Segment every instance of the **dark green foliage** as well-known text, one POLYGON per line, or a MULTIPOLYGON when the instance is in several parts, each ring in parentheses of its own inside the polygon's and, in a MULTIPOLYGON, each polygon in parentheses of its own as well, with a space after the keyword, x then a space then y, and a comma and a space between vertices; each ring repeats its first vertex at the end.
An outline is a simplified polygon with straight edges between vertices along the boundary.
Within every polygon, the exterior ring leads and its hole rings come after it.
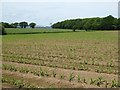
POLYGON ((117 29, 120 30, 120 19, 119 17, 117 24, 117 29))
POLYGON ((113 27, 114 17, 110 15, 102 19, 101 24, 101 29, 104 30, 113 30, 114 28, 113 27))
POLYGON ((20 22, 19 25, 21 28, 26 28, 28 25, 28 23, 26 22, 20 22))
POLYGON ((6 28, 17 28, 19 25, 19 23, 15 22, 16 23, 12 23, 10 24, 5 22, 1 22, 2 26, 6 28))
POLYGON ((109 16, 102 18, 96 17, 98 18, 92 18, 78 19, 67 20, 53 24, 52 27, 52 28, 67 29, 72 29, 73 31, 78 30, 87 30, 85 31, 92 30, 120 30, 120 19, 114 18, 113 16, 109 15, 109 16))
POLYGON ((18 24, 20 23, 16 22, 11 24, 13 28, 16 28, 20 25, 18 24))
POLYGON ((34 28, 36 24, 35 23, 31 23, 28 25, 32 28, 34 28))
POLYGON ((74 33, 77 28, 77 26, 75 24, 72 29, 73 29, 74 33))
POLYGON ((12 26, 13 25, 5 22, 1 22, 2 26, 5 28, 15 28, 12 26))
POLYGON ((30 26, 31 28, 35 28, 36 24, 37 23, 33 23, 33 22, 28 25, 28 22, 23 22, 17 23, 19 22, 11 23, 1 22, 2 26, 6 28, 21 28, 19 27, 23 28, 27 28, 25 27, 30 26))
POLYGON ((83 29, 87 30, 86 31, 90 29, 91 29, 92 24, 91 23, 89 19, 83 26, 83 29))
POLYGON ((0 26, 0 35, 6 35, 5 29, 4 26, 3 27, 1 23, 0 26))

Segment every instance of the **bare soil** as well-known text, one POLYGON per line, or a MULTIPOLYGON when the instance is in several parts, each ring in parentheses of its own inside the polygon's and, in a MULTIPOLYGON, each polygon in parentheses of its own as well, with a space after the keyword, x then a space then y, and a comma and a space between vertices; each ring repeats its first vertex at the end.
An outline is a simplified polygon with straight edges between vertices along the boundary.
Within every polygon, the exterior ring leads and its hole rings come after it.
POLYGON ((8 75, 10 78, 10 76, 15 78, 16 79, 21 79, 22 81, 22 79, 28 82, 33 85, 33 84, 37 86, 35 87, 45 88, 49 87, 54 88, 81 88, 84 86, 80 83, 70 82, 69 81, 54 79, 56 78, 51 78, 41 77, 35 76, 31 74, 25 74, 17 72, 12 72, 7 70, 3 70, 3 75, 8 75))
MULTIPOLYGON (((56 86, 57 85, 57 87, 62 87, 60 86, 64 83, 66 85, 64 86, 63 84, 63 87, 68 87, 66 84, 70 83, 71 84, 68 80, 68 79, 70 75, 70 73, 73 73, 75 76, 74 80, 71 82, 74 83, 70 86, 73 87, 79 87, 79 86, 81 87, 78 82, 77 79, 78 75, 80 75, 80 78, 84 79, 85 78, 88 83, 86 84, 87 83, 82 83, 83 88, 84 87, 88 87, 86 88, 91 87, 98 87, 94 85, 90 85, 89 82, 90 84, 90 79, 92 78, 94 79, 100 77, 101 77, 109 82, 110 82, 114 79, 116 79, 117 81, 118 77, 118 76, 114 74, 99 73, 88 71, 81 71, 66 69, 60 68, 56 68, 44 66, 33 65, 29 64, 24 64, 12 62, 3 62, 3 64, 10 65, 12 65, 16 67, 29 67, 29 69, 34 70, 32 69, 36 70, 40 69, 40 67, 45 71, 49 71, 47 72, 52 73, 53 70, 56 74, 56 77, 54 77, 50 76, 52 77, 41 77, 41 80, 43 80, 42 83, 44 80, 44 78, 45 78, 45 81, 46 83, 49 82, 49 84, 55 83, 52 85, 56 86), (64 79, 60 79, 60 76, 63 75, 66 77, 64 79), (75 85, 72 85, 74 84, 75 82, 75 85), (63 82, 61 82, 62 80, 63 82), (57 84, 55 84, 56 82, 57 84)), ((30 72, 29 74, 26 75, 32 75, 30 72)), ((15 72, 18 73, 19 75, 19 72, 15 72)), ((35 80, 36 82, 36 79, 32 79, 35 80)), ((33 75, 35 77, 37 76, 35 76, 33 75)), ((23 77, 24 79, 24 76, 23 77)))

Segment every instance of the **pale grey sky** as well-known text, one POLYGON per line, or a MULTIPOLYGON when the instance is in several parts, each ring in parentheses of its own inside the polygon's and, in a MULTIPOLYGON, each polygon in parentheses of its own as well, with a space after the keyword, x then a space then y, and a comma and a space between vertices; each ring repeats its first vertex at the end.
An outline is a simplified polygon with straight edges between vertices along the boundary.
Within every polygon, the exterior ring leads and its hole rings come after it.
POLYGON ((118 16, 120 19, 120 2, 119 0, 118 7, 118 16))
POLYGON ((9 2, 6 0, 7 1, 2 3, 2 20, 0 17, 0 20, 5 21, 10 23, 15 22, 26 21, 31 22, 35 22, 39 25, 45 25, 43 26, 50 25, 50 23, 54 23, 60 21, 68 19, 84 18, 91 17, 104 17, 108 15, 113 15, 114 17, 118 17, 118 2, 9 2))

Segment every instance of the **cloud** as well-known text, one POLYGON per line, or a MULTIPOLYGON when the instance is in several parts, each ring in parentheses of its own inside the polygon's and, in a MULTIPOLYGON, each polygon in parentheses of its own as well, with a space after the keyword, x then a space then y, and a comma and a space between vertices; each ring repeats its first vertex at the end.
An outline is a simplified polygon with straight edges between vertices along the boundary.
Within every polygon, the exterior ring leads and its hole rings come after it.
POLYGON ((120 19, 120 2, 119 0, 118 7, 118 16, 120 19))
POLYGON ((60 21, 67 19, 83 18, 90 17, 102 17, 106 16, 110 14, 116 17, 118 16, 118 11, 117 7, 118 3, 116 2, 113 3, 113 2, 80 2, 79 3, 73 2, 60 2, 62 3, 54 2, 43 2, 35 3, 37 2, 31 3, 23 2, 19 3, 13 2, 4 2, 3 5, 3 21, 12 22, 19 21, 23 21, 23 20, 31 22, 32 21, 36 22, 38 24, 44 25, 48 25, 55 22, 60 21))
POLYGON ((3 2, 118 2, 120 0, 0 0, 3 2))

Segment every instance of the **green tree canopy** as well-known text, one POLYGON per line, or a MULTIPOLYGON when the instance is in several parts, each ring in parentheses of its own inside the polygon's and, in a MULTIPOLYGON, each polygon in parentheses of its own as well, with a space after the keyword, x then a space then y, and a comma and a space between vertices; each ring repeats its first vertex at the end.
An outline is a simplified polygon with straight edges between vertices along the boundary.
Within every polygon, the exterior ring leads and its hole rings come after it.
POLYGON ((35 28, 36 24, 37 23, 32 23, 34 22, 30 23, 29 25, 31 28, 35 28))
POLYGON ((110 15, 102 19, 101 24, 101 28, 104 30, 110 30, 115 29, 113 27, 114 17, 110 15))
POLYGON ((120 18, 118 18, 117 27, 118 30, 120 30, 120 18))
POLYGON ((26 22, 20 22, 19 25, 21 28, 26 28, 28 25, 28 23, 26 22))
POLYGON ((79 19, 75 19, 67 20, 56 23, 52 25, 52 28, 67 29, 72 29, 73 31, 77 29, 80 30, 87 30, 85 31, 90 30, 114 30, 119 29, 120 31, 120 19, 115 18, 111 15, 108 16, 103 18, 96 17, 94 18, 89 18, 79 19))
POLYGON ((18 24, 20 23, 16 22, 11 24, 13 28, 16 28, 20 25, 18 24))

